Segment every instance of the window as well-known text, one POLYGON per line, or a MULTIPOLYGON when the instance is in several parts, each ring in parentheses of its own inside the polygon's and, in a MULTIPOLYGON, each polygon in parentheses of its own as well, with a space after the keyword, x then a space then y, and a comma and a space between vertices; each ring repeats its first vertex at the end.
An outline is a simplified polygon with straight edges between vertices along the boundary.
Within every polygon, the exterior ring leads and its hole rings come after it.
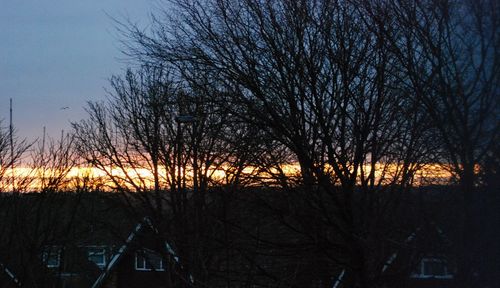
POLYGON ((450 272, 448 268, 448 264, 446 260, 439 258, 423 258, 420 262, 411 276, 413 278, 433 278, 450 279, 454 277, 450 272))
POLYGON ((42 254, 42 260, 45 265, 49 268, 57 268, 60 266, 61 250, 59 247, 51 246, 49 246, 44 248, 44 250, 42 254))
POLYGON ((93 246, 91 246, 87 248, 87 254, 88 260, 94 263, 100 268, 104 268, 106 265, 106 251, 105 247, 93 246))
POLYGON ((148 249, 143 249, 145 250, 140 250, 136 251, 135 258, 135 270, 142 271, 164 271, 164 265, 162 257, 157 253, 153 251, 148 249))

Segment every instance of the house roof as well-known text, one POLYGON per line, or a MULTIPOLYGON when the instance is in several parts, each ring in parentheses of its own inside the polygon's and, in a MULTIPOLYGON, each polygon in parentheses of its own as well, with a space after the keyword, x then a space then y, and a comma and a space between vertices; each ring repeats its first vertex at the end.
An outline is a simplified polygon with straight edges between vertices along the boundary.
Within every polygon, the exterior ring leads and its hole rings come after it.
POLYGON ((7 266, 2 263, 0 263, 0 268, 4 274, 8 277, 15 286, 21 287, 22 285, 22 284, 17 278, 14 274, 7 266))
POLYGON ((105 269, 103 271, 96 280, 91 287, 96 288, 101 287, 101 286, 114 268, 119 262, 128 248, 130 243, 134 240, 139 232, 145 226, 143 222, 138 223, 130 234, 127 238, 125 242, 112 257, 105 269))
MULTIPOLYGON (((48 281, 57 274, 46 267, 41 256, 45 248, 54 246, 61 247, 77 252, 82 247, 94 245, 116 246, 125 242, 127 233, 131 231, 134 221, 127 220, 132 218, 118 208, 113 206, 116 196, 109 193, 56 193, 50 194, 32 193, 18 194, 1 195, 0 210, 0 273, 15 283, 26 283, 48 281)), ((92 263, 82 263, 89 260, 82 251, 75 254, 76 260, 64 267, 73 272, 83 268, 91 279, 100 269, 92 263)))
MULTIPOLYGON (((106 267, 96 280, 91 287, 94 288, 98 288, 102 286, 105 282, 107 278, 113 270, 123 258, 124 254, 130 249, 131 245, 138 236, 141 231, 147 228, 154 232, 156 234, 158 234, 158 230, 154 226, 151 221, 148 217, 144 217, 142 221, 138 223, 130 233, 125 242, 116 252, 111 258, 111 259, 106 267)), ((175 262, 179 265, 181 269, 184 269, 179 257, 169 243, 166 240, 164 243, 165 252, 170 255, 171 255, 175 262)), ((194 279, 192 275, 189 275, 189 281, 194 284, 194 279)))

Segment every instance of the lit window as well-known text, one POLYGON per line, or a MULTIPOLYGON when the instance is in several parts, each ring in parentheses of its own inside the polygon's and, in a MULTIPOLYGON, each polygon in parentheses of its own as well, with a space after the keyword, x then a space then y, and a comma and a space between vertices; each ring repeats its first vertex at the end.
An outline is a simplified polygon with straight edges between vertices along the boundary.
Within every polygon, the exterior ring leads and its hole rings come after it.
POLYGON ((106 266, 106 249, 103 247, 89 247, 88 246, 87 251, 88 260, 94 263, 99 267, 102 268, 106 266))
POLYGON ((45 265, 49 268, 58 268, 60 265, 61 249, 58 247, 50 246, 52 247, 45 247, 45 248, 42 254, 42 260, 45 265))
POLYGON ((454 277, 450 272, 448 268, 448 264, 446 260, 437 258, 423 258, 412 274, 412 278, 435 278, 450 279, 454 277))
POLYGON ((162 257, 157 253, 153 251, 149 250, 140 250, 136 252, 135 257, 135 269, 141 271, 164 271, 164 265, 162 257))

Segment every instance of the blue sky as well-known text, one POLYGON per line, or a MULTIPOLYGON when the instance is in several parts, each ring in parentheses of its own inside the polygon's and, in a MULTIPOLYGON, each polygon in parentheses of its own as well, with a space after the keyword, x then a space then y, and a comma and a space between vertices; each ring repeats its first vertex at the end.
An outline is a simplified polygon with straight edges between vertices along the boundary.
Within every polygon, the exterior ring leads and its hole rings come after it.
POLYGON ((44 125, 50 135, 58 135, 62 129, 70 130, 69 122, 81 119, 86 116, 83 108, 87 101, 103 99, 109 78, 113 74, 120 74, 126 67, 126 59, 120 52, 120 37, 114 28, 115 24, 110 16, 119 19, 128 17, 141 26, 147 26, 150 11, 159 4, 155 0, 87 0, 83 1, 69 0, 0 0, 0 117, 7 126, 9 114, 9 97, 14 101, 14 123, 20 136, 32 139, 41 136, 44 125), (66 106, 70 109, 60 109, 66 106))

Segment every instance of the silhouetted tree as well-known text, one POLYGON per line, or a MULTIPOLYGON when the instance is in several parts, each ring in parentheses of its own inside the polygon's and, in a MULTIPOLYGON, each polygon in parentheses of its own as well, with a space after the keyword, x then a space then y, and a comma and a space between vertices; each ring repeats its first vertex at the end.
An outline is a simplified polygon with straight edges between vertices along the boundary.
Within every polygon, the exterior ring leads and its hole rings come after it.
MULTIPOLYGON (((74 144, 74 135, 62 132, 60 138, 56 140, 46 135, 44 130, 44 136, 36 142, 35 148, 31 153, 31 171, 30 175, 34 180, 31 184, 33 190, 43 192, 69 191, 76 187, 72 187, 73 182, 70 173, 72 169, 77 168, 78 161, 74 144)), ((83 177, 83 175, 76 175, 76 177, 83 177)))
MULTIPOLYGON (((130 55, 148 63, 173 63, 177 65, 190 65, 208 73, 228 94, 225 107, 240 119, 263 131, 267 138, 277 142, 288 150, 300 166, 300 189, 293 189, 291 205, 297 206, 287 213, 309 217, 309 221, 292 217, 285 225, 307 239, 307 244, 319 249, 335 267, 348 270, 347 284, 353 287, 373 287, 383 264, 380 255, 370 254, 375 243, 381 243, 392 227, 377 224, 390 217, 398 206, 398 193, 412 186, 414 173, 422 164, 434 147, 425 144, 432 136, 425 109, 421 108, 420 99, 410 97, 407 90, 399 88, 402 76, 391 51, 386 49, 384 33, 374 33, 355 3, 344 1, 179 1, 163 18, 157 17, 150 33, 133 26, 127 32, 132 41, 128 49, 130 55), (310 209, 300 214, 293 210, 305 205, 310 209), (394 197, 380 198, 384 193, 394 193, 394 197), (319 223, 316 230, 310 231, 311 223, 319 223)), ((290 177, 280 183, 296 180, 290 177)))
POLYGON ((4 192, 9 191, 16 191, 19 184, 22 188, 25 179, 24 179, 23 175, 16 175, 16 170, 11 168, 17 168, 22 158, 31 145, 24 139, 20 139, 18 138, 14 129, 10 130, 8 127, 4 127, 2 122, 0 120, 0 191, 4 192))
POLYGON ((413 98, 418 99, 429 115, 429 121, 437 131, 441 144, 441 156, 436 160, 451 168, 461 188, 460 207, 462 222, 460 246, 459 272, 460 282, 463 287, 474 286, 475 260, 479 258, 479 251, 475 251, 475 228, 480 226, 475 221, 479 180, 478 175, 486 155, 492 152, 497 141, 500 127, 499 114, 500 52, 499 8, 498 1, 482 1, 454 0, 446 1, 398 1, 373 3, 367 13, 375 18, 386 40, 386 46, 393 52, 404 75, 402 82, 413 98))
MULTIPOLYGON (((215 232, 223 223, 215 224, 209 208, 217 197, 210 193, 212 188, 227 185, 233 189, 244 181, 243 170, 253 151, 239 140, 251 139, 251 131, 246 129, 245 124, 232 122, 233 115, 220 105, 219 91, 210 89, 201 77, 187 77, 188 70, 182 71, 166 68, 161 65, 146 65, 136 71, 128 70, 124 77, 116 76, 111 79, 112 91, 105 103, 88 103, 89 119, 74 124, 77 149, 90 165, 106 173, 107 188, 123 193, 125 207, 139 220, 146 214, 158 230, 159 239, 172 245, 178 254, 185 271, 189 271, 202 286, 206 284, 211 275, 208 261, 218 253, 213 247, 217 237, 215 232)), ((187 273, 184 277, 189 285, 187 273)))

